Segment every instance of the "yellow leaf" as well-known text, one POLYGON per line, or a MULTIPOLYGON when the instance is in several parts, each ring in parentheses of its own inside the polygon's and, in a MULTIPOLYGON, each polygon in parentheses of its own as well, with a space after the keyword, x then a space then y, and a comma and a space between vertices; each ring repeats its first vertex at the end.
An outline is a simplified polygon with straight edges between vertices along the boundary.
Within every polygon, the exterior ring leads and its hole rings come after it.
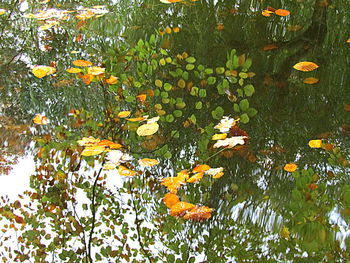
POLYGON ((105 72, 105 68, 100 68, 102 67, 93 66, 95 67, 89 67, 88 70, 88 74, 90 74, 96 76, 102 74, 106 73, 105 72))
POLYGON ((170 209, 170 215, 172 216, 176 216, 180 217, 184 215, 186 212, 187 211, 192 209, 196 206, 190 203, 180 201, 173 205, 170 209))
POLYGON ((180 30, 180 28, 178 27, 174 27, 173 30, 173 32, 178 33, 180 30))
POLYGON ((276 11, 275 9, 275 14, 281 16, 286 16, 290 15, 290 11, 289 10, 281 9, 277 9, 276 11))
POLYGON ((49 122, 48 118, 44 115, 40 114, 36 114, 34 118, 33 117, 33 122, 37 124, 44 125, 48 124, 49 122))
POLYGON ((73 64, 76 66, 85 67, 92 66, 93 64, 92 62, 84 60, 76 60, 72 62, 74 63, 73 64))
POLYGON ((165 32, 169 34, 173 31, 172 30, 170 27, 166 27, 165 32))
POLYGON ((211 139, 214 140, 219 140, 226 139, 227 135, 227 133, 222 133, 224 134, 214 134, 211 139))
POLYGON ((217 168, 212 168, 204 172, 207 174, 213 176, 214 179, 217 179, 223 176, 224 175, 223 168, 224 167, 221 167, 217 168))
POLYGON ((131 122, 137 122, 146 120, 148 118, 145 116, 143 117, 130 118, 126 119, 131 122))
POLYGON ((308 144, 310 148, 321 148, 322 146, 322 140, 316 139, 318 140, 310 140, 308 144))
POLYGON ((90 146, 86 147, 82 152, 81 155, 84 156, 92 156, 97 155, 105 151, 105 147, 103 146, 90 146))
POLYGON ((123 166, 119 166, 118 171, 121 176, 132 176, 136 175, 136 171, 133 171, 123 166))
POLYGON ((188 179, 187 180, 188 183, 194 183, 199 181, 203 178, 204 172, 199 172, 193 175, 193 176, 188 179))
POLYGON ((186 177, 187 176, 178 176, 174 177, 168 177, 161 179, 161 184, 165 186, 171 193, 177 193, 178 188, 183 184, 185 183, 186 177))
POLYGON ((42 78, 48 75, 52 74, 56 72, 56 68, 48 66, 38 65, 40 66, 37 66, 33 67, 32 72, 34 75, 35 76, 39 78, 42 78))
POLYGON ((308 84, 314 84, 319 82, 319 79, 318 78, 308 77, 310 78, 305 78, 303 81, 303 83, 308 84))
POLYGON ((92 146, 98 144, 100 141, 100 139, 96 139, 93 137, 83 137, 82 139, 77 141, 77 143, 81 146, 92 146))
POLYGON ((213 209, 206 206, 195 206, 195 207, 188 211, 186 213, 182 218, 187 220, 190 219, 196 221, 202 221, 210 218, 211 216, 212 210, 213 209))
POLYGON ((293 172, 297 170, 297 165, 294 163, 288 163, 290 164, 286 164, 284 167, 284 170, 288 172, 293 172))
POLYGON ((106 170, 112 170, 116 168, 116 164, 112 162, 108 162, 104 164, 103 169, 106 170))
POLYGON ((121 111, 123 112, 119 112, 117 116, 117 117, 121 118, 125 118, 129 116, 131 113, 131 111, 121 111))
POLYGON ((293 68, 297 70, 306 72, 315 70, 315 69, 319 67, 318 65, 312 62, 304 61, 306 62, 300 62, 294 65, 293 68))
POLYGON ((145 158, 143 159, 138 160, 139 165, 143 167, 151 167, 155 165, 159 164, 158 160, 154 159, 145 158))
POLYGON ((66 71, 70 73, 80 73, 82 70, 78 68, 68 68, 66 71))
POLYGON ((4 9, 0 9, 0 15, 2 15, 6 13, 6 10, 4 9))
POLYGON ((147 136, 152 135, 158 131, 159 127, 158 123, 156 122, 152 122, 154 123, 149 123, 142 125, 139 127, 138 127, 137 131, 136 131, 139 136, 147 136))
POLYGON ((175 194, 171 193, 167 193, 167 195, 166 193, 163 199, 163 203, 169 208, 170 208, 177 203, 181 201, 180 200, 179 197, 175 194))

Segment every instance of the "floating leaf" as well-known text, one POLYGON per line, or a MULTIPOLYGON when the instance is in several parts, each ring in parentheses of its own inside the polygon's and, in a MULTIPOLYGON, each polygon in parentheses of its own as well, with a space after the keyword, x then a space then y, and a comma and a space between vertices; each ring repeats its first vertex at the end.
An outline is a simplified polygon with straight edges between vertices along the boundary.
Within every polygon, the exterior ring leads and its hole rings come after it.
POLYGON ((92 62, 84 60, 76 60, 72 62, 74 63, 73 64, 76 66, 85 67, 92 66, 93 64, 92 62))
POLYGON ((93 137, 83 137, 82 139, 77 141, 77 143, 81 146, 91 146, 95 145, 100 142, 100 139, 96 139, 93 137))
POLYGON ((318 140, 310 140, 308 144, 310 148, 321 148, 322 146, 322 140, 316 139, 318 140))
POLYGON ((105 151, 105 147, 103 146, 90 146, 86 147, 82 152, 81 155, 84 156, 92 156, 97 155, 105 151))
POLYGON ((125 118, 129 116, 131 113, 131 111, 121 111, 123 112, 119 112, 117 115, 117 117, 121 118, 125 118))
POLYGON ((114 170, 116 168, 116 164, 112 162, 107 162, 103 165, 103 169, 106 170, 114 170))
POLYGON ((131 176, 131 177, 136 175, 136 171, 131 170, 125 167, 120 165, 118 168, 118 173, 122 176, 131 176))
POLYGON ((116 77, 112 75, 107 79, 106 78, 106 83, 112 85, 117 84, 119 81, 118 77, 116 77))
POLYGON ((284 166, 284 170, 288 172, 293 172, 297 170, 297 165, 294 163, 289 163, 284 166))
POLYGON ((159 164, 159 161, 155 159, 143 158, 145 159, 142 159, 138 160, 139 165, 143 167, 151 167, 156 165, 159 164))
POLYGON ((129 121, 132 122, 137 122, 146 120, 148 117, 149 116, 141 116, 143 117, 130 118, 126 119, 129 121))
POLYGON ((49 119, 44 115, 40 114, 36 114, 34 118, 33 117, 33 121, 35 124, 46 125, 49 123, 49 119))
POLYGON ((303 62, 300 62, 294 65, 293 68, 297 70, 306 72, 315 70, 315 69, 319 67, 318 65, 312 62, 308 62, 307 61, 303 62))
POLYGON ((167 193, 167 195, 166 193, 163 199, 163 203, 169 208, 170 208, 179 202, 180 202, 180 201, 179 197, 175 194, 171 193, 167 193))
POLYGON ((224 175, 223 171, 223 167, 218 167, 220 168, 212 168, 206 171, 205 170, 205 174, 207 174, 213 176, 214 179, 217 179, 223 176, 224 175))
POLYGON ((276 11, 275 9, 275 14, 279 16, 286 16, 290 15, 290 11, 289 10, 281 9, 277 9, 276 11))
POLYGON ((185 183, 186 177, 187 176, 178 176, 174 177, 168 177, 161 179, 161 184, 165 186, 171 193, 177 193, 178 189, 181 185, 185 183))
POLYGON ((214 134, 211 139, 214 140, 219 140, 226 139, 227 135, 227 133, 224 133, 220 134, 214 134))
POLYGON ((194 183, 199 181, 203 178, 204 172, 199 172, 195 174, 188 179, 187 180, 186 182, 190 183, 194 183))
POLYGON ((196 173, 206 171, 210 169, 211 167, 209 165, 203 164, 201 165, 197 165, 194 169, 193 167, 192 173, 196 173))
POLYGON ((139 136, 147 136, 152 135, 158 131, 159 127, 158 123, 156 122, 152 123, 149 123, 142 125, 139 127, 138 127, 137 131, 136 131, 139 136))
POLYGON ((170 215, 173 216, 181 217, 181 216, 185 215, 186 211, 193 209, 196 206, 190 203, 186 202, 184 202, 180 201, 172 206, 170 210, 170 215))
POLYGON ((6 10, 4 9, 0 9, 0 15, 2 15, 6 13, 6 10))
POLYGON ((70 73, 80 73, 82 70, 78 68, 68 68, 66 71, 70 73))
POLYGON ((319 79, 318 78, 310 77, 309 78, 305 78, 303 81, 303 83, 308 84, 315 84, 319 82, 319 79))
POLYGON ((185 212, 187 213, 183 216, 183 219, 189 220, 188 219, 196 221, 201 221, 209 219, 211 216, 212 210, 213 209, 206 206, 196 206, 189 211, 185 212))
POLYGON ((100 68, 102 67, 93 66, 95 67, 89 67, 88 70, 88 74, 90 74, 96 76, 102 74, 106 73, 105 72, 105 68, 100 68))
POLYGON ((224 116, 220 121, 220 123, 213 128, 221 130, 219 131, 223 133, 224 133, 228 132, 231 127, 236 125, 236 120, 232 118, 230 118, 226 116, 224 116))
POLYGON ((232 148, 236 146, 237 145, 242 145, 246 142, 243 140, 247 138, 247 136, 235 136, 233 137, 227 138, 223 140, 219 140, 215 143, 213 147, 216 148, 223 147, 232 148))
POLYGON ((56 68, 48 66, 38 65, 40 66, 37 66, 33 67, 32 72, 34 75, 35 76, 39 78, 42 78, 48 75, 52 74, 56 72, 56 68))

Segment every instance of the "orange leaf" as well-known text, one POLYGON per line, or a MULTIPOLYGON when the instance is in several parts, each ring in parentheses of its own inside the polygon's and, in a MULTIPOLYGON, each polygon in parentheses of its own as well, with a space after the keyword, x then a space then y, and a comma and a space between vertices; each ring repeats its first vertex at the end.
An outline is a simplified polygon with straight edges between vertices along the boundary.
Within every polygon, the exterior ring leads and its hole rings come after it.
POLYGON ((161 179, 161 184, 167 187, 168 190, 172 193, 177 193, 178 188, 183 184, 185 183, 185 177, 182 177, 178 176, 176 177, 168 177, 161 179))
POLYGON ((312 71, 319 67, 318 65, 312 62, 304 61, 306 62, 300 62, 294 65, 293 68, 297 70, 306 72, 308 71, 312 71))
POLYGON ((89 61, 83 60, 77 60, 73 61, 73 64, 76 66, 86 67, 94 65, 93 64, 93 63, 89 61))
POLYGON ((80 73, 82 70, 78 68, 68 68, 66 71, 70 73, 80 73))
POLYGON ((80 77, 85 84, 88 85, 91 83, 94 77, 94 76, 90 74, 85 74, 87 75, 84 75, 80 77))
POLYGON ((138 101, 142 104, 144 104, 145 100, 146 102, 147 95, 145 94, 141 94, 136 97, 138 101))
POLYGON ((195 207, 189 211, 187 211, 185 215, 184 214, 183 219, 190 219, 196 221, 202 221, 210 218, 211 216, 212 208, 210 208, 206 206, 201 206, 199 207, 197 206, 195 207))
POLYGON ((108 146, 110 147, 108 148, 113 149, 118 149, 124 147, 122 145, 117 143, 114 143, 108 146))
POLYGON ((343 110, 349 112, 350 110, 350 105, 348 104, 343 104, 343 110))
POLYGON ((263 16, 268 17, 272 15, 270 14, 274 12, 267 10, 263 10, 262 13, 263 16))
POLYGON ((275 12, 276 15, 282 16, 286 16, 290 15, 290 11, 289 10, 281 9, 277 9, 275 12))
POLYGON ((205 164, 201 165, 197 165, 192 171, 192 173, 204 172, 205 171, 209 170, 211 167, 205 164))
POLYGON ((117 117, 121 118, 125 118, 129 116, 131 113, 130 111, 122 111, 118 113, 117 117))
POLYGON ((106 83, 111 84, 109 85, 117 84, 119 81, 120 80, 116 77, 112 75, 109 79, 106 79, 106 83))
POLYGON ((159 164, 158 160, 154 159, 144 158, 145 159, 138 160, 139 165, 143 167, 151 167, 156 165, 159 164))
POLYGON ((267 51, 279 48, 275 45, 273 44, 268 44, 262 48, 264 51, 267 51))
POLYGON ((296 171, 297 167, 298 166, 294 163, 288 163, 290 164, 286 164, 284 167, 284 170, 288 172, 292 172, 296 171))
POLYGON ((350 43, 350 38, 348 38, 346 42, 349 43, 350 43))
POLYGON ((319 79, 318 78, 308 77, 310 78, 305 78, 303 81, 303 83, 308 84, 315 84, 319 82, 319 79))
POLYGON ((219 32, 220 31, 224 30, 225 27, 222 23, 218 23, 220 24, 217 24, 216 28, 219 32))
POLYGON ((175 194, 171 193, 167 193, 164 197, 163 199, 163 203, 169 208, 170 208, 177 203, 181 201, 180 200, 179 197, 175 194))
POLYGON ((33 122, 37 124, 44 125, 48 124, 49 122, 48 118, 45 116, 41 114, 36 114, 34 118, 33 117, 33 122))
POLYGON ((137 122, 142 121, 148 119, 145 117, 137 117, 135 118, 131 118, 127 119, 128 121, 133 122, 137 122))
POLYGON ((203 178, 204 172, 199 172, 197 173, 188 179, 187 180, 188 183, 194 183, 199 181, 203 178))
POLYGON ((180 201, 173 205, 170 210, 170 215, 172 216, 176 216, 180 217, 184 215, 186 212, 187 211, 192 209, 196 206, 190 203, 180 201))

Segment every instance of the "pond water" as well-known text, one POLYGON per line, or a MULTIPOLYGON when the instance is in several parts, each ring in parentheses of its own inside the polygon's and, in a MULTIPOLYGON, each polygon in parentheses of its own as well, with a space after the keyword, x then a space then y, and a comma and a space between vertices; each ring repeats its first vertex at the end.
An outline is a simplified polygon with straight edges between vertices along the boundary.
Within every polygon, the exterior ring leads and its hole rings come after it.
POLYGON ((4 262, 350 262, 349 246, 350 194, 349 172, 350 118, 350 4, 344 0, 231 0, 205 1, 175 0, 114 1, 54 0, 32 1, 8 0, 0 2, 1 40, 0 44, 1 140, 0 213, 1 217, 0 256, 4 262))

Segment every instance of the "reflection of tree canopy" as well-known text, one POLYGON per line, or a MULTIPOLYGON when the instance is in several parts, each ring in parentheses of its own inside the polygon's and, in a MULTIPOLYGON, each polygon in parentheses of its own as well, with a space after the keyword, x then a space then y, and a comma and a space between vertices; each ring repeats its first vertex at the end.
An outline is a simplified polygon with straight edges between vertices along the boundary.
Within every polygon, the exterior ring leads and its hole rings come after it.
MULTIPOLYGON (((116 5, 108 4, 110 14, 88 21, 80 28, 76 27, 76 20, 69 20, 60 27, 38 33, 36 22, 20 17, 17 2, 13 1, 7 8, 14 11, 9 17, 13 23, 4 23, 1 47, 4 58, 1 66, 7 75, 1 82, 4 103, 12 105, 2 112, 19 119, 44 110, 54 124, 38 131, 37 146, 38 165, 36 174, 32 176, 32 190, 25 195, 31 199, 34 213, 19 202, 2 204, 0 211, 4 217, 22 225, 23 233, 18 237, 19 247, 11 252, 21 261, 29 258, 41 263, 49 254, 55 261, 92 262, 108 259, 115 261, 134 259, 138 261, 151 262, 275 262, 342 261, 350 257, 336 240, 337 224, 330 220, 329 212, 333 211, 347 223, 349 214, 348 168, 344 161, 348 144, 348 112, 343 112, 340 106, 350 100, 344 85, 348 80, 346 73, 346 31, 339 24, 349 23, 344 15, 336 15, 337 10, 350 10, 343 1, 310 1, 306 3, 283 3, 293 14, 292 18, 262 17, 259 12, 266 7, 257 1, 205 1, 183 4, 162 5, 157 1, 138 2, 132 7, 126 1, 116 5), (190 79, 183 79, 187 63, 185 57, 177 57, 185 52, 196 59, 195 66, 202 64, 203 70, 225 66, 226 54, 233 48, 253 60, 252 69, 257 77, 245 81, 254 84, 256 93, 248 102, 260 111, 248 124, 239 124, 249 133, 249 144, 239 150, 226 150, 216 156, 210 138, 215 132, 213 127, 220 118, 213 118, 217 106, 222 107, 225 115, 239 116, 243 113, 233 112, 234 103, 223 94, 217 94, 217 85, 226 77, 217 73, 196 75, 188 70, 190 79), (225 176, 218 180, 204 179, 198 184, 183 186, 178 194, 183 201, 206 205, 215 209, 211 219, 204 222, 193 222, 171 217, 161 200, 166 190, 159 183, 159 179, 204 162, 213 167, 225 167, 225 176), (109 139, 121 143, 137 159, 145 157, 161 159, 161 166, 143 171, 134 161, 127 164, 128 168, 142 171, 136 176, 125 181, 123 187, 110 185, 116 175, 102 172, 103 157, 82 157, 76 140, 90 136, 109 139), (120 77, 119 84, 110 87, 101 81, 86 85, 74 75, 64 72, 75 59, 85 59, 106 68, 107 73, 120 77), (130 110, 135 115, 162 115, 160 131, 152 137, 141 138, 134 133, 138 125, 115 117, 120 110, 130 110), (58 75, 38 80, 28 72, 27 64, 47 65, 57 61, 58 75), (316 137, 323 137, 341 148, 341 152, 307 148, 307 141, 316 137), (180 86, 180 79, 185 80, 186 88, 170 90, 168 96, 151 96, 149 90, 156 91, 155 80, 180 86), (315 61, 321 66, 317 73, 296 73, 291 66, 301 60, 315 61), (181 32, 155 36, 154 43, 147 46, 156 30, 179 26, 181 32), (293 176, 281 169, 286 162, 298 161, 300 168, 293 176), (304 76, 317 76, 321 82, 314 88, 302 83, 304 76), (182 72, 177 74, 173 64, 159 65, 160 59, 169 57, 178 63, 182 72), (206 96, 192 95, 193 86, 208 90, 206 96), (145 105, 136 100, 136 96, 149 92, 145 105), (268 51, 260 50, 267 44, 275 44, 279 49, 268 51), (216 76, 216 85, 207 84, 209 76, 216 76), (78 109, 73 117, 65 117, 71 109, 78 109), (193 108, 200 100, 204 106, 200 110, 193 108), (224 24, 224 30, 217 30, 217 24, 224 24), (149 70, 154 59, 158 66, 149 70), (76 41, 80 33, 83 40, 76 41), (82 53, 71 54, 74 49, 82 53), (45 52, 39 48, 46 45, 45 52)), ((62 9, 75 8, 81 1, 71 2, 62 2, 62 9)), ((280 1, 271 1, 270 6, 280 7, 280 1)), ((230 83, 236 96, 239 85, 230 83)), ((37 5, 30 12, 39 10, 37 5)))

